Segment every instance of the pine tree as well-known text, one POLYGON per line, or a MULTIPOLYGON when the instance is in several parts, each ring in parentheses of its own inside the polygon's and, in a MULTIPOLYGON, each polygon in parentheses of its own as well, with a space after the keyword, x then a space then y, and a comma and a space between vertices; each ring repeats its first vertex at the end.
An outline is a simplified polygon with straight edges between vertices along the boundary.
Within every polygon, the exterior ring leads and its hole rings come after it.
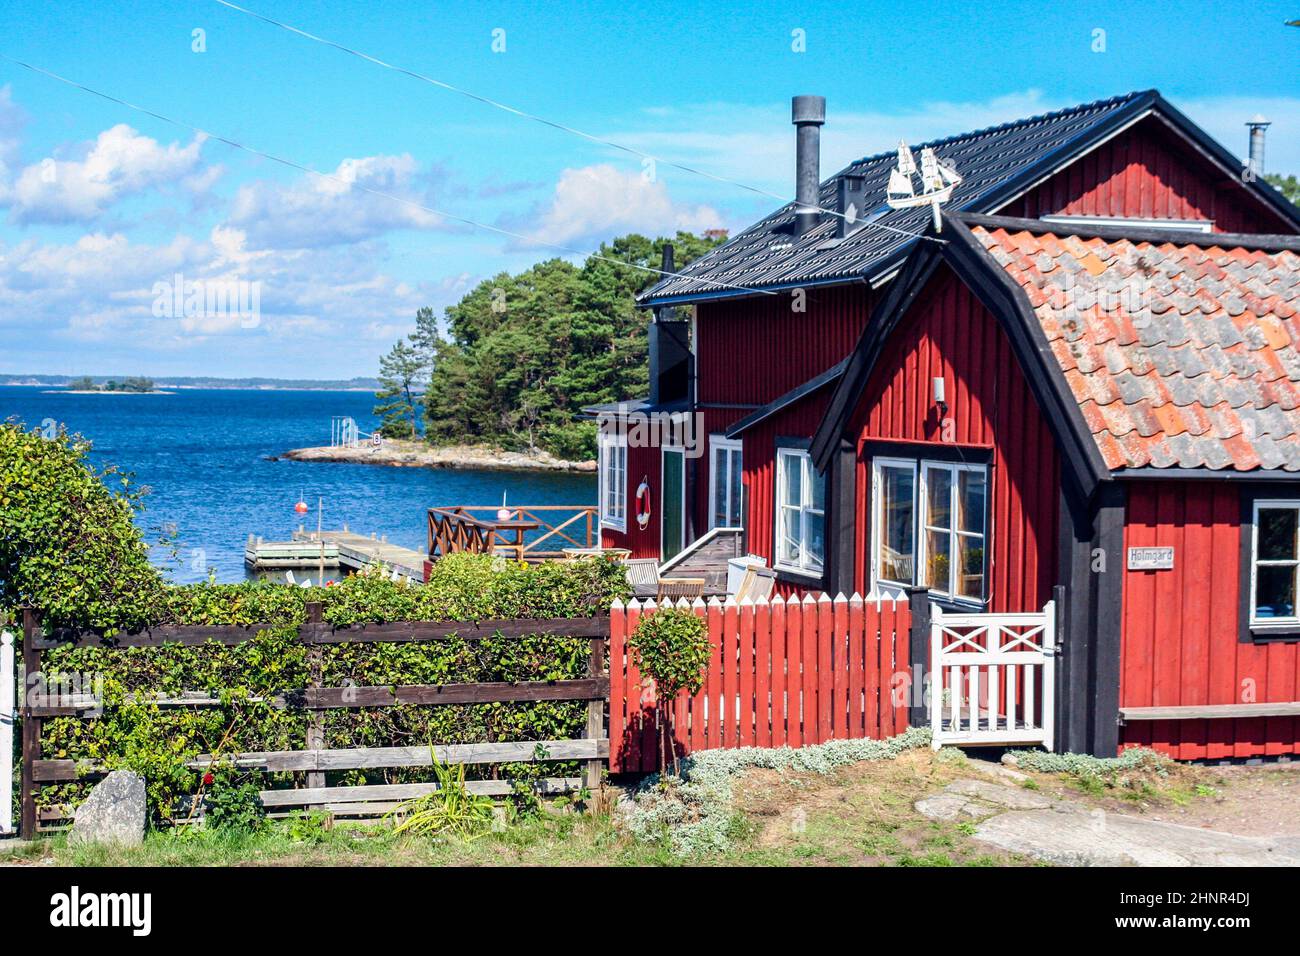
POLYGON ((415 391, 425 366, 416 348, 401 339, 393 347, 387 355, 381 358, 379 380, 382 388, 375 394, 378 401, 373 413, 382 417, 381 434, 392 438, 414 438, 417 433, 418 410, 424 401, 415 391))

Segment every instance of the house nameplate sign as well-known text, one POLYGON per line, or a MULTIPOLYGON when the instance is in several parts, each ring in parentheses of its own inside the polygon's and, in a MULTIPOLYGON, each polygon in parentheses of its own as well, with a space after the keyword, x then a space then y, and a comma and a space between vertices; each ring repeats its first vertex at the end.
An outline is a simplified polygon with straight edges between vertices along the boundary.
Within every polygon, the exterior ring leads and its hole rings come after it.
POLYGON ((1127 566, 1129 570, 1157 570, 1172 569, 1174 565, 1174 547, 1130 547, 1127 552, 1127 566))

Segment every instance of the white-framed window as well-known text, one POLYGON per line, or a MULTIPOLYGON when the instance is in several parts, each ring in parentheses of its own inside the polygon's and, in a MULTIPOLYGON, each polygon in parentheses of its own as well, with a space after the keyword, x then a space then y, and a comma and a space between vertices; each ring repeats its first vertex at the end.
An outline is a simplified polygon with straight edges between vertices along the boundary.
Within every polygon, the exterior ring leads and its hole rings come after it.
POLYGON ((710 512, 709 527, 743 527, 742 500, 742 441, 718 436, 710 436, 710 512))
POLYGON ((964 603, 983 604, 987 598, 987 565, 988 472, 987 465, 878 457, 873 460, 871 569, 873 586, 886 590, 916 584, 925 585, 937 596, 964 603))
POLYGON ((627 483, 627 441, 625 435, 602 435, 599 440, 598 483, 600 526, 620 531, 626 531, 627 483))
POLYGON ((873 545, 872 556, 873 581, 903 587, 914 583, 916 550, 915 535, 916 485, 918 464, 915 460, 876 458, 873 465, 872 508, 873 545))
POLYGON ((1259 499, 1254 502, 1251 556, 1251 595, 1250 620, 1252 625, 1294 625, 1300 622, 1297 612, 1297 574, 1300 567, 1300 499, 1259 499))
POLYGON ((779 568, 804 574, 820 574, 823 568, 825 545, 825 478, 817 472, 808 452, 802 449, 779 448, 777 452, 776 485, 776 554, 774 564, 779 568))

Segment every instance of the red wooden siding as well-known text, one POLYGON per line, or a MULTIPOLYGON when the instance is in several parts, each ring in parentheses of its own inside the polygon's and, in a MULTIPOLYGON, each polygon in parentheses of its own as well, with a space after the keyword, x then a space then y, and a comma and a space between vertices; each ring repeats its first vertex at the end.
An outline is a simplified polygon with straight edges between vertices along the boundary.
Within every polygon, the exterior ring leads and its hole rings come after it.
MULTIPOLYGON (((674 748, 680 757, 699 750, 741 746, 796 747, 836 739, 885 738, 907 728, 909 640, 910 614, 905 602, 855 600, 774 601, 742 606, 714 601, 694 611, 707 619, 713 654, 704 686, 696 696, 680 695, 673 705, 674 748)), ((659 736, 653 688, 640 676, 627 653, 626 640, 645 611, 635 601, 627 609, 616 605, 611 614, 610 772, 649 772, 659 770, 659 736)))
MULTIPOLYGON (((869 587, 870 451, 864 447, 871 439, 941 444, 942 432, 939 409, 933 403, 933 378, 943 376, 946 383, 953 444, 992 449, 992 519, 988 531, 990 612, 1037 611, 1048 601, 1056 575, 1060 465, 1055 443, 1008 341, 996 320, 962 282, 946 271, 938 273, 886 347, 859 406, 857 541, 856 588, 865 592, 869 587)), ((916 457, 926 456, 921 444, 916 457)))
MULTIPOLYGON (((743 436, 743 470, 745 487, 747 542, 749 552, 764 557, 771 567, 775 559, 775 480, 777 439, 781 437, 810 438, 823 417, 832 389, 828 386, 749 429, 743 436)), ((785 596, 807 593, 807 589, 778 580, 777 592, 785 596)))
POLYGON ((601 543, 603 547, 630 548, 633 557, 658 557, 660 550, 660 491, 661 453, 659 447, 629 447, 627 459, 626 516, 626 531, 622 532, 607 528, 601 529, 601 543), (640 529, 637 523, 635 493, 643 478, 649 482, 651 488, 652 514, 646 529, 640 529))
MULTIPOLYGON (((709 407, 701 408, 706 434, 719 433, 754 410, 812 379, 845 358, 853 350, 867 322, 874 300, 867 286, 857 285, 823 289, 805 289, 805 312, 793 312, 791 292, 701 304, 697 307, 696 338, 699 403, 709 407)), ((707 455, 699 460, 694 517, 697 537, 708 529, 710 460, 707 455)), ((748 483, 748 465, 770 445, 770 438, 761 438, 752 452, 747 437, 743 454, 748 483)), ((772 529, 769 525, 750 524, 751 538, 768 540, 767 550, 754 550, 768 557, 772 529)), ((799 426, 790 424, 783 433, 810 437, 820 418, 799 426)))
MULTIPOLYGON (((1173 546, 1174 569, 1157 571, 1129 571, 1124 567, 1120 707, 1281 702, 1300 701, 1300 646, 1296 643, 1242 644, 1238 639, 1242 597, 1240 593, 1240 499, 1237 487, 1225 482, 1137 482, 1129 484, 1125 546, 1173 546)), ((1300 719, 1287 716, 1230 720, 1132 722, 1121 729, 1121 746, 1146 745, 1183 760, 1264 756, 1300 752, 1300 719)))
POLYGON ((853 350, 869 317, 873 304, 870 289, 862 284, 806 290, 806 312, 793 312, 790 291, 703 304, 697 307, 697 337, 698 400, 703 403, 736 403, 760 406, 797 387, 839 362, 853 350))
POLYGON ((1001 210, 999 214, 1037 218, 1051 214, 1203 220, 1212 220, 1215 231, 1246 233, 1291 233, 1295 230, 1218 169, 1164 129, 1158 121, 1148 118, 1093 150, 1001 210))

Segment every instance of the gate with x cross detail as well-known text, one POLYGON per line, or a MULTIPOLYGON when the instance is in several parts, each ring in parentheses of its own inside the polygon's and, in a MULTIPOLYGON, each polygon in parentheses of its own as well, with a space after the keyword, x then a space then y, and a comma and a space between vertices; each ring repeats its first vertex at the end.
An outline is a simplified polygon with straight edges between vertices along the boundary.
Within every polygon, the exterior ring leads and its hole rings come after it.
POLYGON ((1051 751, 1053 744, 1056 638, 1056 618, 1054 602, 1049 601, 1040 613, 976 614, 945 612, 935 605, 931 617, 931 684, 929 709, 934 749, 944 746, 996 746, 1016 744, 1039 744, 1051 751))

